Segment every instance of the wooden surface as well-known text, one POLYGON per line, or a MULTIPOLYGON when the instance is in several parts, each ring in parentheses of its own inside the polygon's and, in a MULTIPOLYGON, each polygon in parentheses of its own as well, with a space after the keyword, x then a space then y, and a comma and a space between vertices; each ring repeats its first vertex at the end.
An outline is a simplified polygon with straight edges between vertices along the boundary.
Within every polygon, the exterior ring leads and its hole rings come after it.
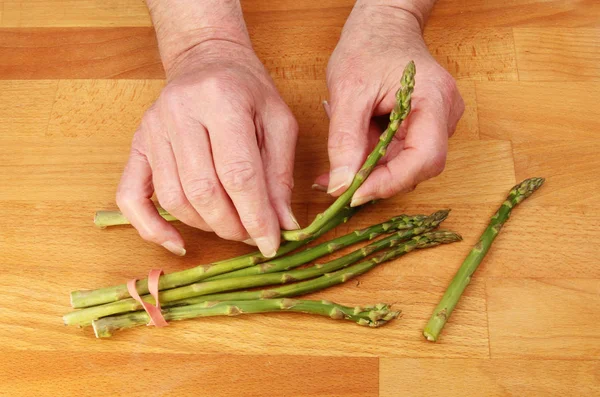
MULTIPOLYGON (((112 340, 95 340, 90 330, 63 327, 60 316, 69 310, 68 291, 116 284, 160 266, 168 272, 247 252, 249 248, 180 226, 189 247, 186 258, 175 258, 162 249, 143 242, 130 227, 99 231, 90 222, 95 209, 114 208, 114 191, 128 152, 131 136, 142 114, 161 91, 163 74, 148 14, 142 0, 0 0, 0 352, 0 396, 65 395, 348 396, 393 396, 600 395, 600 134, 600 3, 596 0, 439 0, 425 34, 432 53, 457 79, 468 108, 451 142, 446 172, 407 195, 391 199, 357 216, 337 233, 379 221, 402 212, 416 213, 447 207, 454 209, 446 226, 463 234, 465 242, 409 255, 361 277, 358 282, 314 295, 348 304, 389 301, 405 312, 403 318, 379 330, 323 319, 289 314, 267 315, 180 322, 163 329, 141 328, 120 333, 112 340), (466 292, 438 344, 426 343, 419 333, 458 266, 514 182, 533 175, 547 177, 545 187, 517 209, 466 292)), ((353 0, 244 0, 245 13, 255 48, 298 120, 301 133, 297 154, 294 207, 303 225, 331 200, 309 189, 314 177, 327 169, 327 119, 319 103, 328 96, 323 73, 353 0)))

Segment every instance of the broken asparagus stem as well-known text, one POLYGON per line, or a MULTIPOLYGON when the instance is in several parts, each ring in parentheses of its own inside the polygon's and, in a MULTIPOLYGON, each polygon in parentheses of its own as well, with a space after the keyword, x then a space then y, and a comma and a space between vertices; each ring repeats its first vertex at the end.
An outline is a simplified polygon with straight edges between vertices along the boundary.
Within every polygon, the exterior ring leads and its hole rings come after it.
MULTIPOLYGON (((159 299, 162 304, 173 301, 197 296, 217 293, 234 290, 286 283, 313 278, 341 269, 364 258, 373 253, 389 247, 393 247, 414 236, 435 228, 445 219, 447 212, 443 212, 440 216, 431 216, 422 226, 411 229, 399 231, 385 238, 368 245, 351 253, 321 265, 316 265, 303 269, 298 269, 285 272, 274 273, 210 281, 205 281, 159 292, 159 299)), ((133 299, 129 298, 106 304, 87 308, 66 314, 63 318, 65 324, 83 326, 90 325, 93 320, 111 315, 143 309, 141 303, 133 299)), ((154 298, 150 295, 143 295, 142 299, 150 303, 154 303, 154 298)))
MULTIPOLYGON (((102 210, 96 212, 94 219, 94 223, 97 227, 102 228, 110 227, 111 226, 126 225, 130 224, 129 220, 118 210, 110 211, 112 210, 102 210)), ((178 220, 166 211, 163 207, 157 206, 156 208, 160 216, 164 219, 170 222, 178 220)))
POLYGON ((436 341, 458 302, 462 294, 469 283, 472 276, 484 258, 501 229, 510 216, 512 209, 528 197, 534 192, 544 183, 544 179, 536 177, 528 179, 513 187, 506 199, 492 218, 488 226, 481 236, 479 241, 470 252, 449 285, 444 295, 434 311, 423 332, 426 339, 430 341, 436 341))
MULTIPOLYGON (((274 259, 265 257, 259 252, 254 252, 242 256, 192 268, 177 272, 163 275, 159 281, 159 290, 164 290, 190 284, 221 274, 256 265, 274 259)), ((113 302, 130 297, 126 284, 91 290, 72 291, 71 296, 71 304, 73 308, 83 308, 113 302)), ((311 241, 339 225, 346 222, 358 209, 346 207, 317 233, 311 241)), ((310 241, 288 242, 281 245, 275 257, 280 257, 304 245, 310 241)), ((148 294, 147 278, 136 282, 136 288, 139 294, 148 294)))
MULTIPOLYGON (((161 311, 166 321, 173 321, 212 316, 233 316, 243 314, 278 312, 288 312, 303 313, 324 316, 336 320, 345 320, 352 321, 360 325, 372 327, 379 327, 396 318, 400 315, 400 311, 392 311, 389 305, 381 303, 372 306, 360 307, 349 307, 326 301, 285 299, 276 299, 245 301, 203 302, 198 304, 168 308, 161 311)), ((106 338, 111 336, 115 331, 135 327, 148 322, 150 318, 144 310, 126 314, 102 318, 93 322, 93 328, 97 338, 106 338)))
POLYGON ((355 176, 351 184, 345 192, 337 198, 335 202, 322 213, 318 215, 312 223, 306 228, 297 230, 283 231, 282 236, 284 240, 293 241, 297 241, 309 238, 315 233, 339 211, 350 203, 353 195, 365 181, 379 161, 384 155, 388 146, 392 140, 402 122, 408 115, 411 109, 411 96, 414 88, 416 71, 414 62, 410 61, 403 73, 401 81, 401 87, 396 94, 396 104, 390 115, 390 121, 387 128, 380 137, 379 141, 364 163, 361 168, 355 176))

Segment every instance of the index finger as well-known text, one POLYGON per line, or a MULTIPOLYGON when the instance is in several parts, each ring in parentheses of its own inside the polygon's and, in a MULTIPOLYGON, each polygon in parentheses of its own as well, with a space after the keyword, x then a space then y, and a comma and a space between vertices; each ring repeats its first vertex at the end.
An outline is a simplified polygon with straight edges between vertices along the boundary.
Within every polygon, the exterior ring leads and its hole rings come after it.
POLYGON ((132 150, 117 190, 116 202, 123 214, 144 239, 161 245, 176 255, 185 255, 184 242, 182 237, 174 227, 161 217, 151 199, 153 192, 151 167, 145 155, 134 146, 132 150))
POLYGON ((238 114, 234 111, 226 111, 222 113, 228 115, 225 119, 213 120, 206 123, 209 133, 216 171, 222 185, 230 197, 240 217, 241 222, 262 253, 267 257, 274 256, 279 246, 280 240, 280 228, 277 215, 269 199, 264 169, 258 146, 253 120, 247 114, 238 114))

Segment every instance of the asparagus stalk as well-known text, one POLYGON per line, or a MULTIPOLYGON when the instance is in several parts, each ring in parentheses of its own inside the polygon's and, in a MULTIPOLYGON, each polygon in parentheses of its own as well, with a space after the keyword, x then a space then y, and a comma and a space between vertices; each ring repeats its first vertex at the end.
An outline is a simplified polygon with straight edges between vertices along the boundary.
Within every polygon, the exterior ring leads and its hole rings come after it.
MULTIPOLYGON (((403 241, 436 227, 445 219, 445 213, 441 216, 429 218, 422 226, 407 230, 399 231, 384 239, 377 241, 351 253, 331 261, 323 265, 317 265, 303 269, 297 269, 292 271, 201 282, 159 292, 159 299, 162 304, 191 297, 247 288, 278 284, 284 284, 294 281, 305 280, 338 270, 382 249, 396 246, 403 241)), ((83 326, 90 325, 93 320, 103 317, 125 312, 134 311, 142 309, 142 305, 136 300, 129 298, 106 304, 87 308, 66 314, 63 318, 65 324, 83 326)), ((154 303, 154 298, 150 295, 145 295, 141 298, 150 303, 154 303)))
MULTIPOLYGON (((304 313, 325 316, 335 320, 346 320, 353 321, 360 325, 372 327, 379 327, 396 318, 400 315, 400 311, 391 311, 388 304, 377 304, 373 306, 361 307, 350 307, 341 305, 323 300, 319 301, 284 299, 270 299, 266 300, 242 301, 212 302, 203 302, 198 304, 162 309, 163 315, 167 321, 184 320, 198 317, 221 316, 232 316, 242 314, 277 312, 289 312, 304 313)), ((112 336, 113 332, 147 323, 150 319, 145 311, 139 311, 122 315, 106 317, 93 321, 93 328, 97 338, 106 338, 112 336)))
POLYGON ((319 277, 314 279, 296 283, 276 288, 251 291, 241 291, 200 296, 166 303, 165 307, 195 304, 205 301, 247 300, 280 298, 297 296, 322 290, 329 287, 343 283, 357 276, 365 273, 382 263, 399 257, 416 249, 421 249, 462 240, 459 234, 449 231, 433 231, 414 237, 407 242, 389 250, 383 252, 365 261, 319 277))
POLYGON ((285 271, 316 259, 327 254, 330 254, 350 245, 367 240, 372 240, 383 233, 409 229, 435 223, 437 225, 448 216, 450 210, 441 210, 429 216, 419 215, 414 216, 402 215, 393 218, 383 223, 358 230, 343 236, 308 249, 295 255, 296 256, 305 256, 305 260, 299 261, 290 260, 292 257, 283 258, 276 261, 253 266, 206 279, 204 281, 210 281, 238 277, 240 277, 285 271))
MULTIPOLYGON (((447 231, 435 231, 414 237, 406 243, 386 251, 370 259, 335 272, 326 274, 317 278, 272 289, 235 292, 199 296, 166 303, 163 306, 163 313, 168 311, 167 307, 185 307, 205 304, 210 305, 204 302, 226 301, 258 301, 297 296, 322 290, 332 286, 344 283, 353 278, 367 272, 382 263, 399 257, 416 249, 431 247, 441 244, 456 242, 461 240, 461 236, 453 232, 447 231)), ((129 328, 145 324, 150 320, 145 312, 135 312, 122 315, 101 318, 93 323, 95 329, 101 329, 104 322, 111 324, 111 318, 119 318, 118 326, 108 329, 108 337, 114 329, 129 328)), ((164 316, 168 321, 173 319, 164 316)))
POLYGON ((544 178, 534 177, 524 181, 512 188, 507 198, 502 204, 479 239, 478 243, 474 246, 453 278, 441 300, 435 309, 423 332, 426 339, 430 341, 436 341, 458 302, 462 294, 470 282, 472 276, 487 253, 502 227, 509 219, 512 209, 536 191, 544 182, 544 178))
POLYGON ((336 200, 333 204, 322 213, 317 215, 314 221, 307 227, 303 229, 282 232, 283 239, 290 241, 298 241, 309 238, 315 233, 339 211, 350 203, 353 195, 364 182, 370 174, 378 162, 385 153, 387 148, 402 122, 408 115, 411 109, 411 96, 414 88, 416 71, 414 63, 411 60, 405 69, 401 81, 401 88, 397 91, 396 96, 397 103, 390 115, 390 121, 387 128, 382 134, 379 141, 372 152, 369 155, 359 171, 354 178, 349 188, 341 195, 336 200))
MULTIPOLYGON (((97 211, 94 218, 94 224, 98 227, 103 229, 107 227, 121 225, 126 225, 131 224, 120 211, 113 211, 103 210, 101 211, 97 211)), ((163 207, 157 206, 157 208, 159 215, 168 221, 177 221, 177 219, 166 211, 163 207)))
MULTIPOLYGON (((159 281, 159 290, 164 290, 190 284, 214 276, 262 263, 270 259, 265 257, 259 252, 254 252, 242 256, 196 267, 178 272, 167 274, 161 277, 159 281)), ((91 290, 72 291, 71 296, 71 305, 75 308, 83 308, 113 302, 130 297, 126 284, 91 290)), ((280 257, 302 246, 348 220, 358 209, 346 207, 309 240, 301 242, 289 242, 281 245, 275 257, 280 257)), ((147 279, 143 279, 136 282, 137 291, 140 295, 149 293, 147 279)))

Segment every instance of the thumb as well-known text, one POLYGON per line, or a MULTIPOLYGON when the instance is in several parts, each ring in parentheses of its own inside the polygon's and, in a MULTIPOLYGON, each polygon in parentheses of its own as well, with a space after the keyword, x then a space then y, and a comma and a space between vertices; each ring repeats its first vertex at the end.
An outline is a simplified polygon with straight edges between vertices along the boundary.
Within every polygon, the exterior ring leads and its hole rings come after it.
POLYGON ((403 149, 386 163, 376 167, 364 184, 359 188, 352 199, 351 206, 357 206, 378 198, 388 198, 398 193, 411 191, 416 185, 441 173, 444 168, 446 159, 448 139, 448 129, 446 120, 438 116, 439 112, 416 110, 408 117, 408 130, 403 149))
POLYGON ((368 153, 368 131, 373 107, 371 102, 365 99, 357 99, 355 95, 335 95, 330 103, 330 123, 328 145, 328 151, 330 163, 330 169, 328 189, 328 193, 334 196, 339 196, 348 188, 368 153))

